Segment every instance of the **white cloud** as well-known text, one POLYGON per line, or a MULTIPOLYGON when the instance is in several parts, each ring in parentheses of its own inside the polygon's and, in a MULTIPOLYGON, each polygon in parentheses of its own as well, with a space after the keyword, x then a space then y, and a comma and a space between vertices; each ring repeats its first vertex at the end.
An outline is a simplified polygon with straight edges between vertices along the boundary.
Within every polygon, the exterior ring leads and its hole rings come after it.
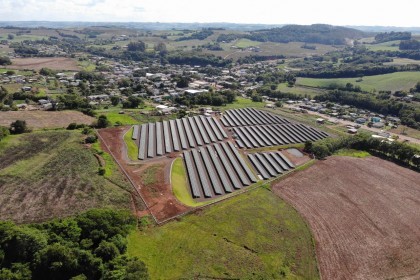
POLYGON ((224 22, 280 24, 287 23, 307 24, 316 23, 326 23, 340 25, 385 25, 408 26, 420 26, 420 21, 416 13, 420 10, 420 1, 401 0, 397 3, 392 2, 361 0, 346 1, 332 0, 303 0, 285 1, 263 0, 254 1, 226 0, 181 0, 175 1, 163 0, 30 0, 0 0, 0 20, 35 20, 66 21, 97 21, 180 22, 224 22))

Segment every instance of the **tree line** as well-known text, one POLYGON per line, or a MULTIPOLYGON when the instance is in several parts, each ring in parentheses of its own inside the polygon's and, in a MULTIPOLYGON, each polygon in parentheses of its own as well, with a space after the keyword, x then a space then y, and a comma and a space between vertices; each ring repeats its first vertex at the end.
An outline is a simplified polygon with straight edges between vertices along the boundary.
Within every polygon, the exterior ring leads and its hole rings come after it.
POLYGON ((121 210, 101 209, 94 209, 73 217, 58 219, 39 224, 17 225, 10 221, 0 221, 0 279, 71 279, 75 280, 90 279, 149 279, 146 265, 139 259, 126 255, 127 245, 126 237, 130 230, 135 228, 136 220, 129 212, 121 210))
POLYGON ((314 154, 318 159, 322 159, 333 154, 340 149, 354 149, 368 152, 381 157, 413 168, 420 171, 420 151, 416 148, 401 142, 391 142, 378 138, 374 138, 367 134, 360 134, 353 136, 348 136, 337 138, 326 138, 315 142, 307 141, 305 144, 305 151, 314 154))

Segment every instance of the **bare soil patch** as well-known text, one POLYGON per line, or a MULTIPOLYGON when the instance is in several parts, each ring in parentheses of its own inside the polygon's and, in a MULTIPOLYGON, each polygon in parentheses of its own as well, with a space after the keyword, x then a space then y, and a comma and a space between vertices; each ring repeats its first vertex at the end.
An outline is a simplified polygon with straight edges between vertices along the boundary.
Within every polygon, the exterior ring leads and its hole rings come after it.
POLYGON ((8 111, 6 112, 0 112, 0 126, 10 126, 11 123, 17 120, 25 120, 30 128, 66 128, 70 123, 87 124, 91 124, 95 119, 82 113, 77 111, 8 111))
MULTIPOLYGON (((130 127, 117 127, 113 128, 102 129, 98 131, 104 142, 101 142, 103 149, 107 152, 111 151, 115 159, 134 183, 145 201, 151 214, 160 222, 185 212, 190 209, 179 202, 173 194, 170 183, 170 167, 173 159, 169 158, 160 158, 148 161, 143 164, 132 164, 127 160, 125 144, 123 138, 124 134, 130 127), (148 186, 144 185, 144 173, 154 166, 160 166, 154 173, 155 180, 148 186)), ((138 214, 145 214, 143 212, 138 214)))
POLYGON ((21 70, 27 69, 32 70, 39 70, 42 68, 49 68, 55 70, 62 71, 66 70, 75 71, 80 71, 81 69, 77 64, 77 63, 74 59, 63 57, 51 57, 46 58, 20 58, 12 59, 12 64, 6 68, 21 70))
POLYGON ((322 279, 420 279, 420 206, 420 174, 413 171, 375 157, 369 157, 361 159, 346 157, 330 157, 301 172, 294 174, 276 184, 272 188, 275 193, 293 205, 307 220, 314 234, 316 249, 322 279))

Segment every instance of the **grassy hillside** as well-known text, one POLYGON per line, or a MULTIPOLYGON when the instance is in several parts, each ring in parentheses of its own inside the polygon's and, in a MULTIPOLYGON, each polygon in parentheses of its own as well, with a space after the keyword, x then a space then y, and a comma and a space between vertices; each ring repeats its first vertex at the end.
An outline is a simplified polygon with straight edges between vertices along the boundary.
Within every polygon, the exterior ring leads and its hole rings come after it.
POLYGON ((303 220, 293 208, 267 190, 262 188, 233 198, 191 215, 184 217, 179 221, 170 223, 160 227, 156 227, 134 232, 128 238, 128 252, 130 256, 138 256, 147 265, 152 279, 222 279, 276 279, 280 278, 295 279, 319 279, 312 238, 309 229, 303 220))
POLYGON ((332 84, 346 85, 346 83, 351 83, 354 85, 358 85, 363 89, 361 90, 370 91, 376 89, 376 91, 387 90, 395 91, 400 90, 408 90, 413 87, 416 83, 420 81, 420 76, 419 72, 398 72, 394 73, 381 75, 363 77, 363 81, 357 82, 358 78, 347 78, 327 79, 305 78, 298 78, 296 84, 299 85, 314 87, 327 88, 332 84))
POLYGON ((103 207, 129 208, 131 200, 131 188, 114 166, 112 161, 101 160, 107 163, 107 178, 98 175, 99 161, 95 156, 93 150, 83 145, 80 131, 66 131, 42 131, 16 136, 11 136, 6 142, 1 144, 0 149, 0 216, 4 219, 11 219, 17 222, 25 222, 42 221, 54 217, 67 216, 90 208, 103 207), (111 182, 118 182, 117 185, 111 182))

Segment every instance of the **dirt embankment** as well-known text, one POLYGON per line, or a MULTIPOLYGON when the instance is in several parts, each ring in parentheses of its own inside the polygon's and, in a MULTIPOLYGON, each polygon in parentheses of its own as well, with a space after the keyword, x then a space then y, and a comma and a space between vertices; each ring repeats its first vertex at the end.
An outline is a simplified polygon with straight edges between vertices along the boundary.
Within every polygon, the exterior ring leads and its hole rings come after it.
POLYGON ((124 133, 128 130, 128 127, 118 127, 99 130, 99 133, 105 142, 101 145, 106 152, 111 151, 114 157, 122 167, 144 199, 148 207, 148 209, 154 216, 160 222, 185 212, 190 209, 179 202, 173 194, 170 184, 170 167, 173 159, 168 158, 152 160, 142 164, 130 164, 127 158, 125 144, 123 138, 124 133), (154 175, 157 179, 149 186, 144 185, 144 180, 143 173, 150 167, 155 165, 158 164, 159 166, 154 175))

